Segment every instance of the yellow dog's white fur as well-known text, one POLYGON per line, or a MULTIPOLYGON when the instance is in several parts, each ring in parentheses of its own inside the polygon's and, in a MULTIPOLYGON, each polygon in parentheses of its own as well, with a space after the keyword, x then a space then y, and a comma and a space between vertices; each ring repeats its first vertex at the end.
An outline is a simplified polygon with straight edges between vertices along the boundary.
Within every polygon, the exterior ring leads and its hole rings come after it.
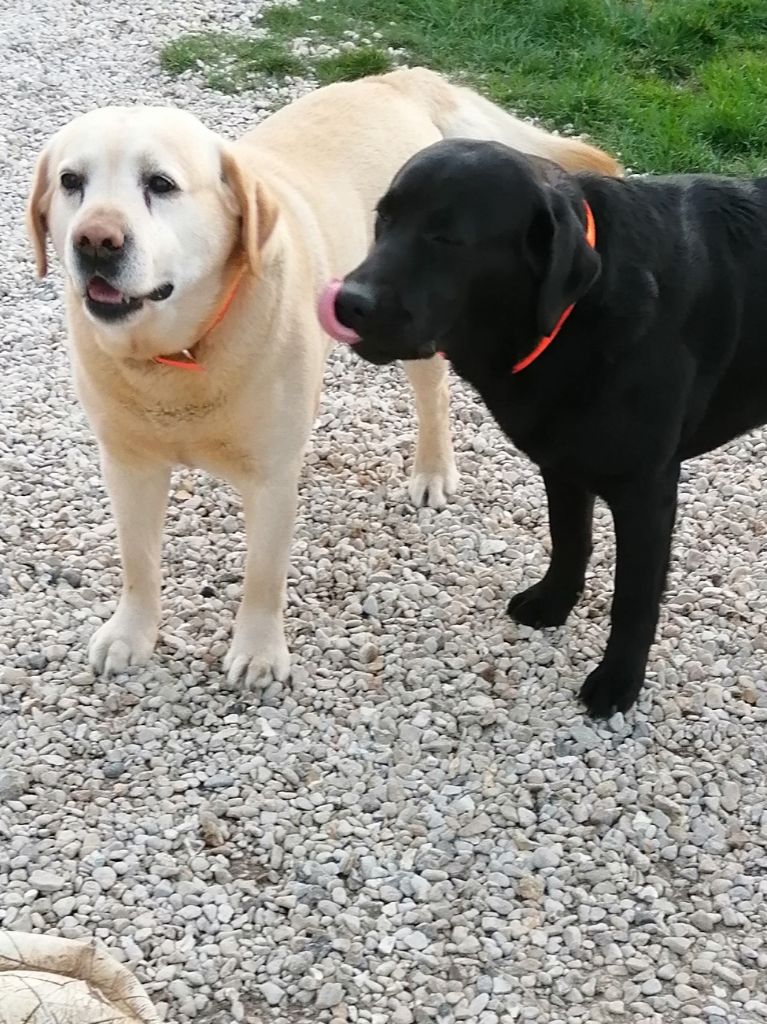
MULTIPOLYGON (((172 465, 198 466, 231 482, 243 496, 248 549, 243 598, 225 664, 231 679, 287 676, 290 661, 283 630, 284 589, 302 456, 318 405, 328 343, 315 318, 316 297, 329 278, 342 276, 361 260, 370 242, 374 207, 400 166, 418 150, 446 136, 492 138, 575 169, 617 170, 608 155, 577 140, 552 136, 519 120, 474 93, 421 68, 323 88, 282 109, 232 145, 205 128, 191 115, 170 108, 105 108, 79 117, 61 130, 40 155, 29 201, 28 224, 40 275, 46 273, 46 232, 65 267, 67 312, 75 387, 98 439, 104 476, 116 518, 124 579, 118 609, 93 637, 89 656, 95 671, 116 671, 148 661, 159 633, 161 540, 172 465), (165 302, 148 302, 123 323, 107 325, 90 314, 84 302, 85 283, 75 258, 73 240, 93 219, 116 223, 131 236, 131 253, 117 286, 128 295, 144 296, 168 281, 175 287, 165 302), (200 342, 203 326, 222 301, 237 262, 245 260, 247 272, 223 321, 200 342), (158 365, 151 357, 195 347, 202 374, 158 365), (172 177, 180 191, 147 202, 141 183, 148 170, 172 177), (82 194, 67 193, 59 179, 66 170, 86 179, 82 194)), ((413 501, 441 505, 458 483, 449 430, 446 370, 441 359, 406 366, 415 394, 419 427, 411 489, 413 501)))

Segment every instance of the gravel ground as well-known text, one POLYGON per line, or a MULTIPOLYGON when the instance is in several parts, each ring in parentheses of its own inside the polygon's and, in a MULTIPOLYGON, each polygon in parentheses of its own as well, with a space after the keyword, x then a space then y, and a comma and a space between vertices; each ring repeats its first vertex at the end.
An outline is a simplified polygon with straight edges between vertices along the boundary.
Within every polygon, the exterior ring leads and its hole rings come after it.
POLYGON ((473 397, 455 385, 455 420, 463 490, 444 512, 414 511, 405 500, 404 471, 410 459, 413 425, 403 378, 335 355, 306 470, 291 578, 288 629, 296 668, 291 682, 256 695, 228 691, 220 667, 241 583, 243 536, 238 502, 225 487, 188 471, 177 475, 167 532, 164 637, 152 666, 109 682, 94 681, 86 665, 86 639, 115 603, 118 581, 114 531, 90 435, 68 382, 58 278, 36 285, 20 219, 35 151, 53 129, 91 105, 140 100, 182 104, 228 135, 249 125, 274 95, 224 97, 159 72, 156 47, 179 31, 214 25, 236 30, 256 8, 239 0, 101 0, 13 0, 0 13, 0 139, 3 143, 0 354, 3 401, 0 440, 0 654, 0 927, 101 937, 137 974, 171 1022, 472 1022, 749 1024, 767 1020, 767 762, 765 437, 754 435, 686 469, 670 590, 646 688, 636 712, 599 727, 582 717, 574 694, 605 643, 613 548, 602 509, 587 597, 565 628, 535 635, 504 620, 505 599, 544 569, 547 535, 542 485, 530 467, 509 448, 473 397))

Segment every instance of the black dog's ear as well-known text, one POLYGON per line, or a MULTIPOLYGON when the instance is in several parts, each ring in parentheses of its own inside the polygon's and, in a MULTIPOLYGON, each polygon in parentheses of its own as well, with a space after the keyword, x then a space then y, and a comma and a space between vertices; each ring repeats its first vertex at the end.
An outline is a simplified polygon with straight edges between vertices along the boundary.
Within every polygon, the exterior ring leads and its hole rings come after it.
POLYGON ((568 173, 562 166, 547 158, 532 154, 525 154, 525 158, 531 166, 540 185, 549 185, 556 187, 567 182, 569 177, 568 173))
POLYGON ((566 196, 552 188, 545 188, 546 202, 534 217, 528 233, 527 246, 533 264, 541 275, 537 314, 539 331, 544 337, 552 333, 565 309, 578 300, 594 283, 601 271, 601 259, 587 241, 584 227, 566 196))

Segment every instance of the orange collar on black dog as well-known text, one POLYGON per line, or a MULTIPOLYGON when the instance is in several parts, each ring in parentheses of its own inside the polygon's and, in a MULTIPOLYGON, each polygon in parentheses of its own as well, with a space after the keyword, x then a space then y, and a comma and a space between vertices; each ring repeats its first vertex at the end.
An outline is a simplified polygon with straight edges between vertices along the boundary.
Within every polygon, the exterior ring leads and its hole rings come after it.
MULTIPOLYGON (((538 358, 549 346, 553 342, 571 313, 575 304, 573 303, 564 310, 559 320, 551 333, 541 339, 534 349, 525 357, 516 363, 511 370, 514 375, 523 370, 538 358)), ((591 248, 595 248, 596 238, 596 231, 595 222, 592 211, 588 203, 584 199, 584 205, 586 217, 586 239, 591 248)))

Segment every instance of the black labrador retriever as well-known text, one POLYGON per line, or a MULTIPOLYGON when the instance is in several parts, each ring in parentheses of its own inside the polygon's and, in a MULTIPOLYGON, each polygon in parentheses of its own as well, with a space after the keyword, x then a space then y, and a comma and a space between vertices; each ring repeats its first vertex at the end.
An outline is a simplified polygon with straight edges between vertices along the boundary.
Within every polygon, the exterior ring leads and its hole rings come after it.
POLYGON ((681 463, 767 421, 767 178, 743 181, 699 176, 621 179, 567 172, 496 143, 450 139, 427 148, 404 165, 378 206, 376 241, 367 259, 342 282, 329 287, 323 325, 371 363, 429 357, 442 350, 460 376, 473 385, 509 438, 541 468, 547 493, 552 544, 551 564, 540 582, 512 598, 507 611, 519 622, 536 627, 562 624, 582 591, 591 542, 594 495, 606 500, 614 520, 617 554, 611 630, 603 660, 585 681, 580 694, 592 716, 606 716, 632 706, 642 686, 667 572, 681 463))

